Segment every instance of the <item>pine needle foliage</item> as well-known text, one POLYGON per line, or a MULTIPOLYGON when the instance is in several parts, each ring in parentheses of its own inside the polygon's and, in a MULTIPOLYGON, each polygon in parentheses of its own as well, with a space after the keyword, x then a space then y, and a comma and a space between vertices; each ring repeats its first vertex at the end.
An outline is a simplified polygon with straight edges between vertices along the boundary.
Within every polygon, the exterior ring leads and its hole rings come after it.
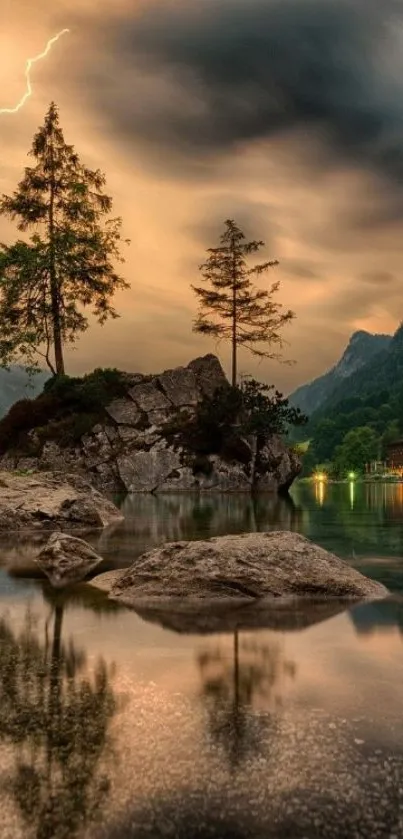
POLYGON ((285 311, 280 303, 274 302, 273 297, 279 289, 279 282, 273 283, 269 289, 258 289, 253 286, 253 279, 259 277, 278 264, 277 259, 250 266, 247 258, 258 253, 265 244, 261 241, 246 241, 245 236, 234 220, 227 220, 218 247, 208 249, 208 259, 200 267, 202 278, 209 287, 191 286, 199 299, 200 309, 192 331, 221 340, 230 340, 232 349, 232 387, 237 385, 237 352, 239 347, 243 347, 259 358, 279 359, 284 343, 281 334, 282 329, 295 315, 291 310, 285 311))
POLYGON ((93 315, 102 324, 109 318, 118 316, 110 301, 117 290, 128 288, 128 284, 115 272, 115 263, 125 261, 120 257, 121 218, 107 218, 112 210, 112 200, 105 192, 105 177, 99 170, 93 171, 82 164, 73 146, 66 143, 60 123, 57 106, 52 102, 46 115, 44 123, 35 136, 30 154, 35 160, 34 166, 26 168, 23 178, 12 196, 3 195, 0 201, 0 214, 17 221, 19 231, 33 231, 29 241, 19 240, 12 245, 0 244, 0 362, 3 366, 22 361, 28 369, 38 369, 38 356, 42 357, 53 374, 64 375, 64 344, 75 341, 89 326, 84 310, 90 307, 93 315))

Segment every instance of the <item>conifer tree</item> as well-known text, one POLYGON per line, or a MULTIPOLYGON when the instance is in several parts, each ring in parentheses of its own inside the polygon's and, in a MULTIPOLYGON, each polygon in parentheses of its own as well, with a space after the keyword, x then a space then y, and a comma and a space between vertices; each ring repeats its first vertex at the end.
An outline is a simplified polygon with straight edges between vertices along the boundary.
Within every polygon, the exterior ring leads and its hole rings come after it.
POLYGON ((259 276, 279 263, 275 260, 248 267, 247 257, 259 252, 264 243, 260 241, 246 242, 244 234, 233 220, 227 220, 218 247, 208 249, 209 256, 207 260, 200 268, 204 280, 211 288, 192 287, 199 299, 200 309, 193 326, 194 331, 202 334, 230 340, 232 349, 232 387, 237 385, 237 347, 246 347, 253 355, 263 358, 279 358, 279 353, 272 350, 274 344, 280 348, 284 345, 279 331, 295 316, 292 311, 282 311, 281 304, 274 302, 272 298, 279 288, 279 282, 272 284, 269 290, 254 289, 251 278, 259 276))
POLYGON ((83 310, 90 307, 95 318, 102 324, 108 317, 118 317, 110 301, 117 290, 128 288, 128 284, 116 273, 114 263, 124 261, 118 252, 121 239, 121 218, 105 219, 112 210, 112 199, 104 193, 105 177, 99 170, 93 171, 82 164, 73 146, 65 142, 56 105, 52 102, 42 126, 35 135, 30 155, 36 160, 34 166, 25 168, 24 176, 11 198, 4 195, 0 201, 0 214, 16 220, 19 231, 33 231, 29 241, 18 240, 12 245, 0 244, 0 363, 5 366, 22 360, 28 368, 38 368, 37 354, 42 356, 53 374, 65 374, 64 344, 75 340, 89 325, 83 310))

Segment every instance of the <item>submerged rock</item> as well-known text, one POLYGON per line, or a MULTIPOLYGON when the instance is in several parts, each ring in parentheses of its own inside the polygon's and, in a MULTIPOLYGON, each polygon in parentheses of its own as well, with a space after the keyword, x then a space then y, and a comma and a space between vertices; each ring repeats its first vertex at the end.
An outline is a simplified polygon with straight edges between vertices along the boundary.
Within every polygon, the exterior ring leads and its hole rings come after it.
POLYGON ((297 533, 280 531, 274 532, 223 536, 203 541, 176 542, 155 548, 136 560, 130 568, 110 581, 110 595, 130 605, 145 602, 160 603, 171 598, 199 602, 240 601, 246 604, 266 598, 305 596, 354 600, 387 597, 388 591, 384 586, 364 576, 345 562, 297 533))
POLYGON ((64 533, 57 532, 52 534, 47 544, 40 552, 35 561, 48 578, 52 586, 56 588, 62 588, 68 585, 81 581, 98 565, 104 560, 100 557, 86 541, 64 533))
POLYGON ((8 472, 0 472, 0 530, 15 531, 26 529, 65 529, 78 528, 83 529, 102 528, 112 523, 123 520, 123 516, 114 504, 93 488, 89 482, 80 476, 72 474, 68 475, 41 472, 34 475, 24 475, 8 472))

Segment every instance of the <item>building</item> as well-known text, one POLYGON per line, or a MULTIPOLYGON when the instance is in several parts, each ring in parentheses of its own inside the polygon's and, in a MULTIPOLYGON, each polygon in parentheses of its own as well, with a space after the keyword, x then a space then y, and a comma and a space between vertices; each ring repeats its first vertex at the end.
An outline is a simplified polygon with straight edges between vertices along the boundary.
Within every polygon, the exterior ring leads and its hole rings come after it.
POLYGON ((388 444, 386 448, 386 463, 389 470, 401 472, 403 469, 403 438, 395 441, 388 444))
POLYGON ((384 474, 387 470, 387 463, 384 461, 380 461, 372 461, 366 464, 365 469, 365 473, 372 475, 379 475, 384 474))

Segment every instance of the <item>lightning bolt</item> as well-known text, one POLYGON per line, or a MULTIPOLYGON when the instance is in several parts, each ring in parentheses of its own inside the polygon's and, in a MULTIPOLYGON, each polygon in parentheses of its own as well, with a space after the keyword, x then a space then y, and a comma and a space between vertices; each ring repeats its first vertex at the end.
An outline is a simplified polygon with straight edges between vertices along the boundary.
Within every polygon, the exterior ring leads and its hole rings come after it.
POLYGON ((43 52, 32 58, 27 59, 25 72, 26 86, 26 90, 19 102, 13 108, 0 108, 0 115, 7 114, 15 114, 21 109, 32 94, 31 76, 30 76, 33 65, 46 57, 49 53, 54 43, 58 41, 63 35, 70 32, 70 30, 65 28, 50 39, 49 39, 43 52))

